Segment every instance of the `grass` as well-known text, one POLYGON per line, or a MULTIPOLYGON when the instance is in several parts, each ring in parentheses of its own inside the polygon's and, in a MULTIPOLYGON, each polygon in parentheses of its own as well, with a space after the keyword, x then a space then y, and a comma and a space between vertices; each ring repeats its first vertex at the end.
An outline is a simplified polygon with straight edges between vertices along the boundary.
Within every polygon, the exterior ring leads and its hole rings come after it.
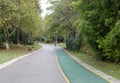
POLYGON ((96 60, 93 56, 88 56, 90 55, 84 54, 79 52, 70 52, 73 54, 74 53, 75 57, 76 56, 86 63, 101 71, 115 78, 120 80, 120 64, 111 63, 109 62, 105 62, 100 60, 96 60))
POLYGON ((0 49, 0 64, 1 64, 5 62, 13 59, 28 53, 38 49, 42 47, 41 45, 28 45, 30 46, 26 45, 27 46, 22 45, 19 47, 18 47, 15 45, 11 45, 10 47, 12 48, 8 50, 4 49, 0 49), (33 49, 31 51, 27 49, 29 48, 33 49))

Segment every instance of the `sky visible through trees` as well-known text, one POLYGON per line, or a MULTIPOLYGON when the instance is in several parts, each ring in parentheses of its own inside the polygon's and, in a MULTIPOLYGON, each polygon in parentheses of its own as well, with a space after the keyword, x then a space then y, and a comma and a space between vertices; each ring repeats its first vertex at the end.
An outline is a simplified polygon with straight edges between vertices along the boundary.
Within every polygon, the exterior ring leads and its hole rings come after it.
POLYGON ((54 42, 57 37, 58 41, 59 42, 64 42, 69 50, 76 51, 81 51, 81 50, 96 57, 96 58, 104 61, 108 61, 118 63, 120 62, 120 10, 120 0, 47 0, 27 0, 29 1, 23 0, 0 0, 0 45, 4 44, 6 48, 6 49, 10 49, 10 44, 12 43, 16 44, 20 47, 20 44, 33 44, 35 40, 41 40, 43 36, 47 37, 46 42, 54 42))
POLYGON ((47 1, 49 0, 40 0, 40 2, 39 3, 42 11, 41 15, 43 19, 46 15, 51 13, 52 12, 46 9, 50 6, 52 5, 47 1))
POLYGON ((52 13, 46 16, 44 22, 45 23, 44 25, 46 29, 43 34, 47 36, 49 41, 51 40, 51 41, 55 39, 55 35, 57 35, 59 40, 60 41, 64 40, 65 44, 66 42, 67 49, 77 51, 81 50, 87 51, 87 52, 89 55, 88 51, 92 52, 92 56, 93 55, 98 59, 113 62, 117 63, 120 62, 120 19, 120 0, 50 0, 48 1, 52 4, 48 9, 53 11, 52 13), (85 49, 87 49, 87 50, 83 50, 85 49))

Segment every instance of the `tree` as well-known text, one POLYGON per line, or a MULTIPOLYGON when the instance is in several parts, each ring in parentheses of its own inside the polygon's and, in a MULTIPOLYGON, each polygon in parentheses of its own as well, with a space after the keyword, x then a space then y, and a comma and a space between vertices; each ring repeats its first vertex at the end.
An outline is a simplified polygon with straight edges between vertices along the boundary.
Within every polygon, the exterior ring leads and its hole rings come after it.
POLYGON ((92 50, 94 50, 93 51, 98 59, 111 61, 115 62, 119 62, 120 61, 119 50, 120 52, 119 48, 120 48, 118 44, 119 42, 119 31, 118 27, 120 26, 119 23, 120 15, 119 10, 120 12, 120 1, 118 0, 50 0, 53 6, 53 7, 48 8, 50 9, 50 8, 54 10, 52 14, 51 15, 47 17, 47 19, 49 18, 51 19, 47 21, 49 22, 48 28, 49 27, 48 32, 50 31, 54 31, 53 33, 55 34, 56 30, 60 36, 64 32, 65 32, 63 36, 67 36, 67 40, 66 44, 69 50, 69 47, 72 51, 73 50, 76 48, 81 46, 81 44, 84 44, 92 50))
POLYGON ((73 41, 74 39, 77 40, 77 36, 76 36, 77 34, 76 33, 77 29, 73 26, 73 22, 77 19, 78 14, 77 13, 74 9, 70 4, 72 1, 73 0, 65 1, 67 0, 63 0, 59 1, 51 1, 51 3, 53 6, 48 9, 51 9, 55 11, 50 15, 47 17, 50 18, 49 24, 48 27, 49 25, 49 30, 47 31, 52 31, 52 34, 55 35, 56 30, 58 33, 58 35, 63 36, 66 40, 66 38, 70 39, 72 36, 73 41))
POLYGON ((12 3, 8 0, 4 1, 2 0, 0 1, 1 5, 1 16, 0 20, 1 18, 2 28, 4 32, 4 36, 5 40, 6 49, 9 49, 9 37, 14 33, 16 29, 15 29, 10 33, 9 34, 9 29, 11 26, 9 23, 10 19, 11 21, 11 17, 13 13, 14 12, 10 12, 15 9, 13 9, 14 5, 13 4, 9 4, 7 3, 12 3))
POLYGON ((119 7, 120 1, 118 0, 89 0, 91 1, 85 0, 77 0, 79 1, 75 2, 72 3, 74 7, 75 7, 77 11, 80 11, 79 17, 81 17, 76 21, 75 25, 76 24, 80 32, 83 36, 84 38, 84 42, 86 42, 90 47, 95 52, 98 57, 99 58, 103 60, 115 61, 119 61, 119 57, 117 57, 119 54, 118 49, 119 47, 114 50, 111 48, 115 48, 114 47, 113 41, 114 42, 119 41, 119 39, 114 36, 112 36, 114 31, 116 30, 116 25, 117 27, 119 26, 117 21, 119 20, 119 11, 120 5, 119 7), (111 38, 116 39, 111 41, 110 37, 111 38), (112 42, 112 43, 107 44, 107 42, 112 42), (116 53, 114 56, 113 53, 116 53), (112 50, 112 52, 109 51, 112 50), (118 52, 115 52, 116 51, 118 52))
MULTIPOLYGON (((0 8, 1 9, 0 12, 1 12, 0 21, 1 28, 3 29, 4 33, 4 37, 6 44, 5 42, 6 46, 6 49, 10 49, 9 48, 10 39, 9 38, 14 34, 15 34, 16 31, 17 35, 17 39, 16 39, 19 47, 20 44, 19 37, 19 30, 28 27, 22 26, 25 24, 23 23, 29 22, 26 20, 30 20, 29 23, 31 25, 32 25, 31 29, 36 28, 38 28, 40 24, 40 18, 38 4, 38 0, 31 0, 33 1, 29 0, 30 1, 22 0, 1 0, 0 3, 1 3, 0 8), (35 22, 34 23, 34 24, 31 23, 35 22), (28 18, 33 18, 31 19, 28 18)), ((29 30, 29 28, 26 29, 29 30)), ((32 32, 34 31, 32 30, 31 30, 32 32)))

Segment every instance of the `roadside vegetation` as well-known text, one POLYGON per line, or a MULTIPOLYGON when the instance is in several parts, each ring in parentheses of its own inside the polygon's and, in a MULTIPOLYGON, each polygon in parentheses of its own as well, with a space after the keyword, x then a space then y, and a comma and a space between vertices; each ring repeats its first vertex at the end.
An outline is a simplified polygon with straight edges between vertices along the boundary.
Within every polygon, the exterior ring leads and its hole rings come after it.
POLYGON ((50 0, 50 3, 53 5, 47 9, 54 11, 44 19, 44 25, 46 28, 46 29, 43 33, 44 36, 47 32, 46 38, 47 36, 51 41, 64 42, 66 46, 66 49, 70 51, 74 51, 77 52, 77 56, 81 59, 87 63, 116 78, 120 79, 120 53, 120 0, 54 0, 56 1, 50 0))
MULTIPOLYGON (((43 33, 46 34, 47 32, 47 36, 49 36, 51 40, 55 39, 56 40, 58 39, 58 43, 59 42, 63 42, 65 43, 67 51, 68 50, 74 52, 75 56, 76 55, 85 62, 98 69, 116 78, 120 79, 120 33, 120 0, 57 0, 59 1, 55 0, 56 1, 51 0, 51 2, 52 6, 48 9, 54 10, 54 12, 46 17, 45 19, 47 30, 43 33), (61 41, 59 39, 62 38, 64 39, 61 41)), ((61 46, 65 47, 64 45, 61 46)))
POLYGON ((39 41, 40 37, 40 33, 41 27, 40 29, 41 21, 41 15, 40 17, 41 10, 39 4, 39 0, 0 0, 0 64, 22 55, 30 52, 41 47, 41 46, 34 45, 35 41, 37 43, 39 41))
POLYGON ((70 52, 86 63, 101 71, 115 78, 120 80, 120 64, 117 64, 109 62, 99 60, 95 59, 94 58, 94 57, 84 53, 78 52, 70 52))
POLYGON ((16 50, 16 52, 13 52, 14 53, 10 55, 15 55, 17 51, 17 49, 19 49, 23 50, 23 54, 26 51, 22 49, 24 49, 28 46, 25 46, 25 48, 21 49, 22 44, 23 45, 33 45, 35 41, 43 40, 47 43, 54 42, 58 43, 60 42, 64 42, 66 46, 66 49, 70 51, 77 51, 80 58, 85 60, 87 63, 91 63, 91 65, 98 62, 97 67, 97 68, 102 70, 109 74, 114 75, 114 77, 119 78, 120 74, 118 73, 120 65, 120 0, 48 0, 51 5, 48 9, 48 10, 53 11, 52 13, 47 15, 45 19, 41 19, 40 14, 42 12, 39 6, 39 0, 0 0, 0 52, 1 53, 0 57, 9 56, 6 54, 4 55, 5 51, 7 53, 11 50, 11 52, 16 50), (11 44, 17 44, 17 48, 13 50, 11 44), (4 48, 9 49, 9 50, 5 50, 3 51, 4 48), (80 53, 85 53, 85 56, 84 54, 80 53))
POLYGON ((44 20, 44 25, 46 28, 46 29, 43 33, 44 36, 45 34, 47 38, 52 41, 57 39, 59 43, 60 42, 65 42, 68 50, 75 51, 79 51, 84 48, 86 48, 89 50, 84 50, 84 52, 91 56, 91 55, 97 57, 94 59, 98 59, 104 61, 115 63, 119 64, 120 62, 120 19, 120 1, 118 0, 75 0, 54 0, 56 1, 50 0, 50 3, 53 5, 47 9, 53 10, 53 13, 47 16, 46 17, 44 20), (91 53, 90 54, 86 51, 91 51, 91 53))
MULTIPOLYGON (((99 60, 101 59, 95 59, 95 56, 90 55, 88 55, 92 53, 85 53, 85 51, 83 51, 88 49, 83 49, 85 50, 77 51, 71 51, 69 50, 70 53, 78 58, 89 65, 90 65, 95 68, 113 77, 120 80, 120 63, 117 64, 115 63, 104 61, 99 60)), ((66 47, 65 43, 58 43, 57 45, 65 49, 66 49, 66 47)))
POLYGON ((8 49, 12 48, 10 46, 10 44, 17 44, 18 46, 18 47, 22 44, 26 44, 30 45, 34 44, 34 41, 37 41, 40 37, 40 33, 41 27, 40 29, 41 20, 40 13, 41 11, 39 5, 39 0, 26 0, 28 1, 24 0, 0 0, 0 48, 4 48, 8 49))
POLYGON ((27 54, 33 51, 41 48, 43 46, 39 45, 22 45, 18 47, 17 45, 11 45, 10 47, 12 48, 8 50, 2 49, 0 49, 0 64, 1 64, 8 61, 23 55, 26 54, 27 54))

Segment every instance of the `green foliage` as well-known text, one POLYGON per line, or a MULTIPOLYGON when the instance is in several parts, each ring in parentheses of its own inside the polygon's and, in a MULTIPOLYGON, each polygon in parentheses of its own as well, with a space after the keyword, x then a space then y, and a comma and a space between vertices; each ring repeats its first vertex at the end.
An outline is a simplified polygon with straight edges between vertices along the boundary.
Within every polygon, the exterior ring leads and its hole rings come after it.
POLYGON ((52 40, 50 36, 47 36, 46 40, 44 41, 47 43, 53 42, 52 41, 52 40))
POLYGON ((64 37, 60 35, 57 35, 57 41, 60 42, 64 42, 64 37))
POLYGON ((74 38, 68 38, 66 41, 66 46, 68 50, 75 51, 79 51, 81 46, 82 46, 82 39, 75 40, 74 38))
MULTIPOLYGON (((40 13, 39 9, 40 10, 38 6, 38 2, 40 1, 36 0, 26 0, 28 1, 24 0, 0 0, 0 28, 3 32, 4 33, 0 33, 0 39, 1 39, 0 41, 4 42, 9 45, 9 44, 9 43, 13 42, 14 43, 18 43, 18 45, 20 40, 20 43, 26 42, 31 44, 31 41, 33 45, 33 43, 34 38, 33 40, 32 38, 37 36, 37 37, 39 36, 40 28, 40 13), (3 37, 4 41, 3 41, 1 37, 3 37), (27 40, 27 41, 24 40, 28 39, 27 40), (23 31, 18 31, 21 30, 23 31), (28 36, 25 36, 26 35, 28 36)), ((8 45, 8 50, 9 48, 9 47, 8 45)), ((7 49, 7 46, 6 47, 7 49)))
POLYGON ((105 26, 109 27, 112 23, 113 19, 111 18, 107 19, 105 21, 105 26))
POLYGON ((74 45, 73 41, 75 41, 71 38, 70 38, 66 40, 66 46, 68 50, 74 50, 74 45))
POLYGON ((48 36, 55 37, 55 32, 59 32, 56 34, 63 36, 61 37, 67 38, 66 41, 66 45, 69 50, 78 50, 80 49, 82 44, 87 44, 85 45, 89 46, 90 50, 92 50, 98 59, 110 61, 115 62, 120 62, 120 28, 119 30, 120 24, 120 20, 119 22, 120 16, 120 0, 60 0, 62 1, 58 1, 52 2, 52 9, 54 9, 54 12, 46 18, 47 22, 47 27, 48 27, 46 32, 48 36))
POLYGON ((0 43, 3 43, 4 38, 3 31, 0 27, 0 43))
POLYGON ((119 46, 120 42, 119 38, 120 34, 119 29, 120 25, 119 24, 119 7, 120 1, 116 0, 93 0, 89 1, 83 0, 79 0, 71 4, 75 7, 76 10, 80 12, 79 17, 79 19, 74 22, 74 25, 79 29, 79 33, 83 34, 82 35, 83 41, 87 43, 90 47, 95 52, 97 57, 103 60, 108 60, 114 62, 120 62, 120 48, 119 46))
MULTIPOLYGON (((19 40, 21 44, 25 44, 32 45, 34 44, 34 37, 28 38, 28 36, 24 31, 20 29, 19 32, 19 40)), ((17 38, 16 40, 17 36, 17 32, 11 36, 10 39, 11 43, 16 44, 17 44, 17 38)))
POLYGON ((104 57, 108 60, 116 62, 120 62, 120 27, 119 29, 120 25, 120 20, 118 20, 115 25, 115 26, 111 31, 106 37, 103 41, 103 45, 102 43, 104 51, 104 54, 105 52, 104 57))
MULTIPOLYGON (((54 38, 55 39, 57 35, 57 37, 58 42, 62 42, 68 38, 66 44, 69 45, 70 43, 74 44, 72 48, 73 49, 75 50, 77 47, 77 43, 80 41, 76 40, 75 36, 77 35, 76 33, 76 29, 73 24, 73 22, 77 19, 77 15, 75 10, 74 9, 71 5, 71 2, 74 0, 63 0, 61 1, 52 1, 51 4, 53 5, 51 9, 54 9, 54 12, 46 17, 47 22, 46 24, 48 29, 47 29, 45 33, 50 36, 54 38), (74 41, 73 43, 72 40, 74 41), (57 34, 56 33, 57 31, 57 34)), ((72 47, 68 46, 68 49, 72 49, 70 48, 72 47)), ((79 45, 78 46, 79 48, 79 45)))

